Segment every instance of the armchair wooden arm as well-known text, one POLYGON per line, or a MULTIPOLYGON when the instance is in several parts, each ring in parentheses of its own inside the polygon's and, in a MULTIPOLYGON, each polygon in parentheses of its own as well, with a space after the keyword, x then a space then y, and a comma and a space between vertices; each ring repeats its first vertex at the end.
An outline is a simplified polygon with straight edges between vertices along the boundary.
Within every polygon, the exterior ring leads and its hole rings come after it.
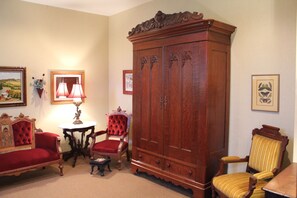
POLYGON ((225 166, 226 165, 230 163, 237 163, 248 162, 249 156, 244 157, 246 158, 241 158, 237 156, 225 156, 220 159, 220 162, 219 169, 216 175, 214 176, 218 176, 224 174, 225 166))
POLYGON ((225 163, 223 164, 234 163, 247 162, 248 160, 248 156, 244 157, 246 158, 241 158, 237 156, 225 156, 227 157, 223 157, 221 158, 221 162, 225 163))
POLYGON ((126 132, 124 133, 123 134, 120 138, 120 143, 118 147, 118 152, 121 152, 124 142, 125 137, 129 134, 126 132))
POLYGON ((258 180, 265 180, 270 179, 274 177, 274 173, 271 171, 264 171, 257 173, 253 174, 253 178, 254 177, 258 180))
POLYGON ((123 133, 124 134, 120 137, 120 141, 122 141, 127 137, 128 133, 129 132, 127 132, 123 133))
POLYGON ((92 138, 95 138, 96 137, 107 133, 107 130, 103 130, 95 132, 92 136, 92 138))
POLYGON ((256 187, 257 182, 260 180, 265 180, 270 179, 274 177, 274 172, 277 170, 272 170, 274 171, 264 171, 257 173, 254 174, 250 176, 249 181, 249 187, 248 191, 245 195, 245 197, 248 197, 252 195, 254 190, 256 187))
POLYGON ((91 135, 91 139, 92 139, 91 143, 90 148, 92 148, 96 142, 96 137, 104 134, 107 134, 107 130, 101 130, 99 131, 98 131, 91 135))

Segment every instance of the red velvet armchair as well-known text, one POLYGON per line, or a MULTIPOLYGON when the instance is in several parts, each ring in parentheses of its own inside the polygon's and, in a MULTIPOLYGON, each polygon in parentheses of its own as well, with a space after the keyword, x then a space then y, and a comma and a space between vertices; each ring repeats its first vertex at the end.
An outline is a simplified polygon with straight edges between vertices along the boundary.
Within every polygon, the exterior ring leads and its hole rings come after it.
POLYGON ((120 170, 122 166, 122 157, 126 152, 127 161, 131 160, 130 159, 128 148, 128 137, 130 122, 131 117, 124 111, 123 112, 119 106, 118 109, 112 113, 107 115, 108 122, 106 130, 102 130, 94 133, 92 137, 92 142, 90 148, 91 159, 94 159, 94 156, 97 155, 105 157, 110 157, 117 158, 120 170), (106 135, 105 140, 97 142, 95 138, 102 135, 106 135))

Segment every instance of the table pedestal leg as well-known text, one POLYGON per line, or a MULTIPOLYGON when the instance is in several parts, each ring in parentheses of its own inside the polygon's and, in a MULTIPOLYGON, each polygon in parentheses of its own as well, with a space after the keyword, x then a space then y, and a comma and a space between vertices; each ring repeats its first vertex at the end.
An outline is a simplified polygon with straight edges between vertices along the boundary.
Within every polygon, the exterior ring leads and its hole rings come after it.
POLYGON ((86 156, 90 156, 88 152, 89 139, 92 135, 94 132, 94 126, 89 126, 89 127, 68 129, 68 128, 63 129, 64 138, 65 140, 67 139, 69 140, 69 144, 71 148, 71 149, 70 153, 64 155, 63 158, 66 162, 69 158, 74 157, 74 162, 73 160, 72 166, 75 167, 76 161, 78 156, 80 155, 86 156), (80 139, 75 138, 74 133, 75 132, 81 132, 81 136, 80 139), (85 133, 89 130, 91 130, 91 133, 87 135, 85 140, 84 141, 85 133))

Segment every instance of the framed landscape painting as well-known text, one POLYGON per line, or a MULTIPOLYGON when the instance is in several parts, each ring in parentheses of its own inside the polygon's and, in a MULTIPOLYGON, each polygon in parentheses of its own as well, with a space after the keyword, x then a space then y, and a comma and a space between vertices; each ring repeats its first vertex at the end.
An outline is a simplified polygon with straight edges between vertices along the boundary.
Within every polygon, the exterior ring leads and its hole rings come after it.
POLYGON ((22 106, 26 106, 26 68, 24 67, 8 67, 0 66, 0 107, 9 107, 22 106))
POLYGON ((269 111, 274 112, 278 112, 279 110, 279 79, 280 75, 278 74, 273 74, 269 75, 252 75, 252 110, 269 111))

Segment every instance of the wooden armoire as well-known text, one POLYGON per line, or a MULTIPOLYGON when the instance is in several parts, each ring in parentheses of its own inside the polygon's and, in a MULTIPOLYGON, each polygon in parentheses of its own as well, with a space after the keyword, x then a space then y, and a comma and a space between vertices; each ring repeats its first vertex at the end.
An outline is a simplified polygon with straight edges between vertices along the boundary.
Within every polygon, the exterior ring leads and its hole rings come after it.
POLYGON ((210 197, 211 180, 218 169, 219 158, 228 154, 228 142, 230 87, 230 53, 231 35, 236 27, 211 19, 203 19, 202 13, 188 12, 169 14, 165 14, 160 11, 153 18, 135 26, 129 33, 128 39, 133 43, 133 125, 132 158, 131 169, 133 173, 144 172, 193 190, 193 197, 210 197))

